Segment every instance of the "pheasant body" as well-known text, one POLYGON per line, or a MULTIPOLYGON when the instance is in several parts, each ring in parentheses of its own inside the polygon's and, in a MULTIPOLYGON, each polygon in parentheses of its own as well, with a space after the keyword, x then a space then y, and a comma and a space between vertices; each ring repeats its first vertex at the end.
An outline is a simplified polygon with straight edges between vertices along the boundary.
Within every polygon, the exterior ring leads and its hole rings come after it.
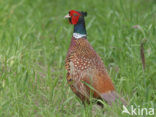
POLYGON ((89 103, 90 94, 93 94, 93 97, 96 98, 105 100, 107 103, 111 105, 116 99, 120 99, 118 95, 115 91, 114 86, 107 72, 101 59, 98 54, 97 54, 89 43, 85 35, 86 33, 85 24, 83 14, 75 11, 70 11, 71 19, 69 19, 70 22, 74 24, 74 33, 80 33, 80 34, 79 38, 73 36, 71 40, 71 42, 66 58, 67 79, 67 80, 72 90, 83 102, 86 101, 89 103), (80 19, 76 20, 72 20, 73 17, 77 17, 80 19), (77 14, 78 15, 74 15, 72 14, 77 14))
POLYGON ((88 39, 83 38, 79 39, 75 39, 73 36, 71 43, 66 59, 66 68, 68 72, 67 73, 67 79, 70 86, 74 93, 76 93, 78 97, 79 97, 83 100, 88 100, 90 96, 90 87, 87 86, 84 82, 85 82, 92 85, 95 89, 99 91, 93 91, 93 96, 97 97, 95 98, 100 98, 100 93, 104 93, 108 91, 106 90, 112 91, 114 90, 114 86, 112 84, 111 80, 110 80, 102 61, 101 60, 100 58, 93 49, 87 40, 88 39), (102 81, 103 85, 99 85, 102 81), (102 78, 99 76, 105 76, 102 78), (100 78, 98 80, 97 77, 99 77, 100 78))

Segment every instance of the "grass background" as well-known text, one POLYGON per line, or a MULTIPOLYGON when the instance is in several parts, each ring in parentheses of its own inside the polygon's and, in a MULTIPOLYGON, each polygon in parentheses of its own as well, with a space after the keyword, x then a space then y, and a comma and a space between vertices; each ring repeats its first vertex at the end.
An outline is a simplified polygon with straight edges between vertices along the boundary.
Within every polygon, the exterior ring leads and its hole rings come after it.
POLYGON ((65 78, 66 76, 66 71, 64 65, 66 55, 72 34, 73 26, 69 25, 67 20, 62 19, 71 9, 87 11, 86 24, 88 35, 88 40, 96 51, 102 58, 115 85, 117 91, 127 99, 130 105, 151 108, 156 108, 156 0, 100 0, 96 1, 82 0, 77 1, 53 0, 0 0, 0 117, 25 117, 29 116, 36 117, 52 116, 61 117, 71 117, 112 116, 119 117, 128 115, 121 114, 120 106, 111 108, 107 106, 103 109, 91 104, 84 108, 84 107, 79 100, 72 92, 68 86, 65 78), (140 54, 140 43, 144 40, 146 40, 144 45, 146 62, 146 67, 145 72, 143 72, 140 54))

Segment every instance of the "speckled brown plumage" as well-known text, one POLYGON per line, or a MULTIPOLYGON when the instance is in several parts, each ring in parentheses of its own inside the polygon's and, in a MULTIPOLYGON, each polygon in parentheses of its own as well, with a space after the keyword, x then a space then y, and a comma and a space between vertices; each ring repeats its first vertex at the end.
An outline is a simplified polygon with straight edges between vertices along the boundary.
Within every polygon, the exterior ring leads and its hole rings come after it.
POLYGON ((67 55, 66 60, 67 78, 67 80, 72 90, 82 101, 86 100, 89 101, 90 92, 90 88, 86 83, 90 84, 95 90, 93 92, 93 96, 96 98, 101 98, 101 94, 102 94, 109 91, 113 91, 114 89, 114 87, 108 75, 103 63, 100 58, 93 49, 87 40, 88 39, 83 38, 79 39, 75 39, 73 36, 71 42, 67 55))

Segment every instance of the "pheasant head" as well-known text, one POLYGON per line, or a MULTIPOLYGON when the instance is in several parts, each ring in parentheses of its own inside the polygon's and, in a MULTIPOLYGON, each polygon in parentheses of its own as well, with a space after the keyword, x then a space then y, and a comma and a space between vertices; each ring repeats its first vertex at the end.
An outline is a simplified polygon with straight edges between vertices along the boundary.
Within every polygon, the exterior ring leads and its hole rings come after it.
POLYGON ((86 33, 85 22, 85 18, 83 17, 87 16, 87 12, 81 12, 83 11, 79 12, 81 11, 70 10, 69 13, 64 17, 68 19, 70 24, 74 25, 74 30, 73 37, 77 38, 86 37, 86 33))
POLYGON ((70 12, 64 17, 69 19, 69 23, 75 25, 79 23, 85 22, 84 21, 84 17, 87 16, 87 12, 81 12, 73 10, 68 11, 70 12))

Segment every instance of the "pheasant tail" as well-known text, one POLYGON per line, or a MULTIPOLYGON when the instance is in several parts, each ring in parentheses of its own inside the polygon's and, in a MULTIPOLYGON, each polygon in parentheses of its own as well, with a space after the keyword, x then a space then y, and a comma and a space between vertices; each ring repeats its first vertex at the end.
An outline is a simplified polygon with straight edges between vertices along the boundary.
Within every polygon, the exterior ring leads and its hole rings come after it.
POLYGON ((111 91, 101 94, 101 98, 106 101, 109 105, 113 105, 111 104, 118 102, 116 103, 121 103, 126 106, 127 104, 127 103, 117 92, 113 91, 111 91))

